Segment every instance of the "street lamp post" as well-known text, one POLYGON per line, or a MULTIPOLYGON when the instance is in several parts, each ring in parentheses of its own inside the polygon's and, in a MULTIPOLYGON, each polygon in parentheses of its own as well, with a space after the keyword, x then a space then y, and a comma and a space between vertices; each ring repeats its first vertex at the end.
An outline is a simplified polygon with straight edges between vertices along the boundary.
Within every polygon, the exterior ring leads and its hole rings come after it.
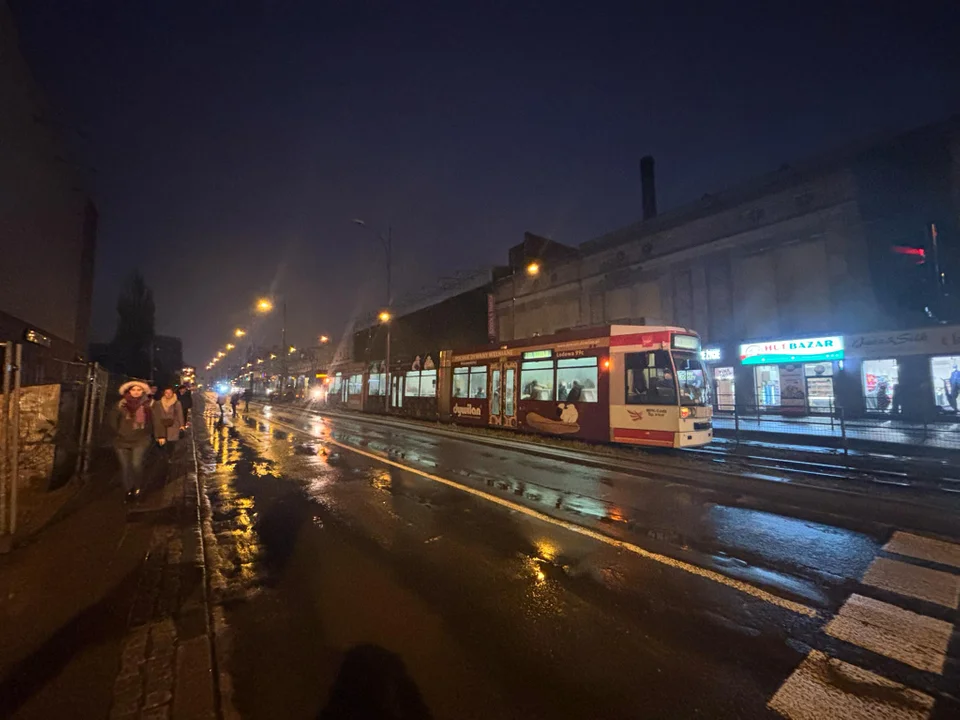
POLYGON ((354 219, 353 222, 375 234, 384 248, 386 256, 386 292, 387 298, 386 309, 379 314, 380 321, 386 325, 386 350, 385 354, 386 406, 390 408, 391 388, 391 351, 392 289, 391 285, 392 277, 392 227, 388 226, 386 237, 371 230, 362 219, 354 219))

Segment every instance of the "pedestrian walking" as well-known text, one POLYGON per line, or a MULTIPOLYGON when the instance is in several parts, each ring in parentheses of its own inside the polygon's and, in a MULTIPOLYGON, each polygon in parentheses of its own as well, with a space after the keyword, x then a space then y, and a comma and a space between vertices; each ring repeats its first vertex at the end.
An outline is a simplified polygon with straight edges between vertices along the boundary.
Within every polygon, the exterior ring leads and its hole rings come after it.
POLYGON ((173 458, 178 440, 185 428, 185 424, 182 406, 172 387, 167 387, 158 401, 153 405, 152 412, 154 427, 154 435, 168 463, 168 469, 173 458))
POLYGON ((142 485, 144 458, 153 441, 153 424, 149 394, 150 386, 141 381, 134 380, 124 383, 119 389, 121 399, 112 413, 111 425, 114 435, 113 444, 121 467, 121 478, 127 501, 135 500, 140 494, 142 485))
POLYGON ((244 408, 244 413, 249 413, 249 405, 251 394, 250 388, 243 390, 244 408))
POLYGON ((151 406, 159 399, 160 393, 157 385, 150 384, 149 391, 148 395, 151 406))
POLYGON ((226 397, 224 393, 218 392, 216 401, 220 411, 220 418, 222 422, 224 413, 224 406, 226 402, 226 397))
POLYGON ((179 389, 179 400, 183 410, 184 426, 189 425, 192 408, 192 391, 188 385, 181 385, 179 389))
POLYGON ((237 406, 240 400, 240 393, 236 392, 231 395, 230 403, 232 410, 232 415, 235 417, 237 414, 237 406))

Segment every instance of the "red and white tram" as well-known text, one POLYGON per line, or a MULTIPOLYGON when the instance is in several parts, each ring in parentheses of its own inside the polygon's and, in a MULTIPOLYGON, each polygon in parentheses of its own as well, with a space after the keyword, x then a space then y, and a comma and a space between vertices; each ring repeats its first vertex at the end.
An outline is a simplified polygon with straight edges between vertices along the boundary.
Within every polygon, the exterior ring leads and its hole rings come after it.
POLYGON ((597 441, 680 448, 704 445, 712 440, 712 411, 704 369, 700 359, 700 339, 696 333, 682 328, 612 325, 508 343, 497 349, 462 353, 442 352, 438 396, 438 416, 456 423, 504 428, 597 441))

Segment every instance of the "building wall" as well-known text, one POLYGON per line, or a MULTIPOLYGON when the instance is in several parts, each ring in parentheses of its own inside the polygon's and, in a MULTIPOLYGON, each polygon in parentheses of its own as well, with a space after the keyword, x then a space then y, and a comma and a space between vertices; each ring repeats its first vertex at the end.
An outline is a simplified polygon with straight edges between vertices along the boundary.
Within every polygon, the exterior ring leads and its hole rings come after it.
MULTIPOLYGON (((854 261, 865 252, 852 175, 841 167, 818 177, 780 181, 776 189, 703 214, 701 207, 688 212, 690 219, 677 221, 664 216, 648 224, 639 224, 583 245, 583 257, 555 268, 546 267, 537 279, 517 274, 494 287, 502 340, 552 333, 566 328, 614 323, 672 324, 698 329, 708 343, 779 336, 850 326, 854 322, 873 324, 878 311, 866 268, 854 261)), ((707 207, 730 199, 704 200, 707 207)))
POLYGON ((19 50, 12 14, 4 0, 0 0, 0 136, 3 140, 0 169, 0 311, 9 319, 0 328, 5 339, 21 339, 23 327, 32 327, 82 353, 89 322, 96 215, 60 145, 51 111, 44 103, 19 50))

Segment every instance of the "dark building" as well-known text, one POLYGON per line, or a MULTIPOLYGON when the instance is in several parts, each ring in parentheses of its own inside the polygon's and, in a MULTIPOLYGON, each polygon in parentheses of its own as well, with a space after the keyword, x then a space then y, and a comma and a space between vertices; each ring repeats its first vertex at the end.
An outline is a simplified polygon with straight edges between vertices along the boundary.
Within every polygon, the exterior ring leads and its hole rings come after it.
MULTIPOLYGON (((489 281, 479 286, 432 304, 393 318, 390 323, 392 364, 410 365, 417 357, 443 349, 459 349, 482 346, 495 341, 497 334, 489 281)), ((353 361, 378 362, 386 358, 386 325, 378 323, 357 331, 353 335, 353 361)))
POLYGON ((0 0, 0 121, 3 152, 0 156, 0 340, 24 341, 24 382, 30 383, 59 378, 63 361, 72 361, 85 355, 91 308, 94 258, 98 219, 97 211, 84 190, 76 167, 70 163, 55 127, 56 123, 21 54, 12 15, 6 1, 0 0))

